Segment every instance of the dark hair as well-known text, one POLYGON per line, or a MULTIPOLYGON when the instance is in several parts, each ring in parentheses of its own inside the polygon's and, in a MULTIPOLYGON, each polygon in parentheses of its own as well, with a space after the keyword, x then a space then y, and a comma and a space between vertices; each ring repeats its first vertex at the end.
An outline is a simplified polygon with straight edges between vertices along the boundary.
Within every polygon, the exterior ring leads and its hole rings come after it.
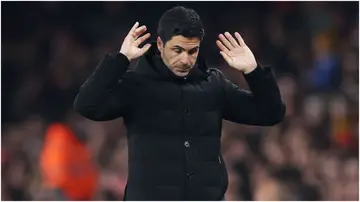
POLYGON ((193 9, 189 9, 181 6, 177 6, 165 12, 162 16, 159 21, 158 28, 158 34, 165 45, 166 42, 170 40, 174 36, 180 35, 187 38, 198 38, 202 40, 204 36, 204 32, 203 25, 200 19, 200 17, 193 9))

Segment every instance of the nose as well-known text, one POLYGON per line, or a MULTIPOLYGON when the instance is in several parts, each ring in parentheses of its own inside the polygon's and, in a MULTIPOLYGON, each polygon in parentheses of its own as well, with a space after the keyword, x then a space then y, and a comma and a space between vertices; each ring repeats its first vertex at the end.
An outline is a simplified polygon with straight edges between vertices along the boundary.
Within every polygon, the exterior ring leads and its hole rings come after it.
POLYGON ((189 54, 185 53, 181 56, 180 62, 183 64, 189 64, 190 62, 190 58, 191 56, 189 54))

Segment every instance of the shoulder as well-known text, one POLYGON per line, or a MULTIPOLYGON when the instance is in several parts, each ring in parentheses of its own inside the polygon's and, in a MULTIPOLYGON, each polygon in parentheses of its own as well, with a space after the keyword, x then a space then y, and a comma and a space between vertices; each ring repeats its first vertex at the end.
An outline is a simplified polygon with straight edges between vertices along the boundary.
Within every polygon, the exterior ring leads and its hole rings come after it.
POLYGON ((207 71, 208 74, 211 78, 216 80, 220 82, 224 82, 225 81, 225 77, 223 72, 219 69, 215 68, 209 68, 207 71))

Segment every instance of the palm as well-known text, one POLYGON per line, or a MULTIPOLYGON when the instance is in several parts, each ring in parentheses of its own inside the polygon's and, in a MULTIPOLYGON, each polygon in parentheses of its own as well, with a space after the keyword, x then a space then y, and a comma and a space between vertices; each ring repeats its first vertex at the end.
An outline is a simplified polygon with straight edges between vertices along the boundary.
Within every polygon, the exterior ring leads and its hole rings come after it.
POLYGON ((150 48, 151 44, 146 44, 144 47, 140 48, 139 47, 140 44, 150 37, 150 33, 148 33, 140 37, 147 29, 146 26, 142 26, 138 28, 139 24, 137 21, 128 34, 125 38, 123 44, 122 44, 120 52, 127 56, 129 60, 131 60, 137 58, 142 55, 150 48))
POLYGON ((133 44, 134 44, 136 40, 135 39, 133 36, 126 36, 129 38, 126 40, 124 40, 123 46, 127 47, 129 55, 130 55, 135 58, 139 56, 141 54, 139 54, 141 50, 139 47, 132 45, 133 44))
POLYGON ((229 65, 230 66, 239 70, 244 71, 255 68, 257 64, 254 56, 250 49, 246 45, 241 37, 238 33, 235 33, 235 35, 238 40, 237 42, 227 31, 224 35, 220 34, 219 39, 220 37, 221 43, 219 40, 216 42, 221 51, 221 54, 229 65))

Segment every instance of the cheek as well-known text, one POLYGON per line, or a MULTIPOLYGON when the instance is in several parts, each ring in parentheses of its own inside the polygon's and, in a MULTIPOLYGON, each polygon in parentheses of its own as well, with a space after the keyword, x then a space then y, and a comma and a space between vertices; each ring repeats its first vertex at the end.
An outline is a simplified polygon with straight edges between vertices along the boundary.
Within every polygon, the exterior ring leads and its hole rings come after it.
POLYGON ((169 60, 169 63, 172 64, 177 64, 179 62, 180 58, 180 57, 177 56, 179 55, 172 55, 169 60))
POLYGON ((191 56, 193 57, 190 57, 190 61, 193 65, 196 61, 198 56, 198 53, 196 53, 191 56))
POLYGON ((197 56, 195 57, 191 57, 190 61, 192 65, 193 64, 196 62, 197 59, 197 56))
POLYGON ((171 54, 170 56, 168 52, 163 52, 162 54, 162 58, 166 64, 167 65, 171 64, 171 54))

